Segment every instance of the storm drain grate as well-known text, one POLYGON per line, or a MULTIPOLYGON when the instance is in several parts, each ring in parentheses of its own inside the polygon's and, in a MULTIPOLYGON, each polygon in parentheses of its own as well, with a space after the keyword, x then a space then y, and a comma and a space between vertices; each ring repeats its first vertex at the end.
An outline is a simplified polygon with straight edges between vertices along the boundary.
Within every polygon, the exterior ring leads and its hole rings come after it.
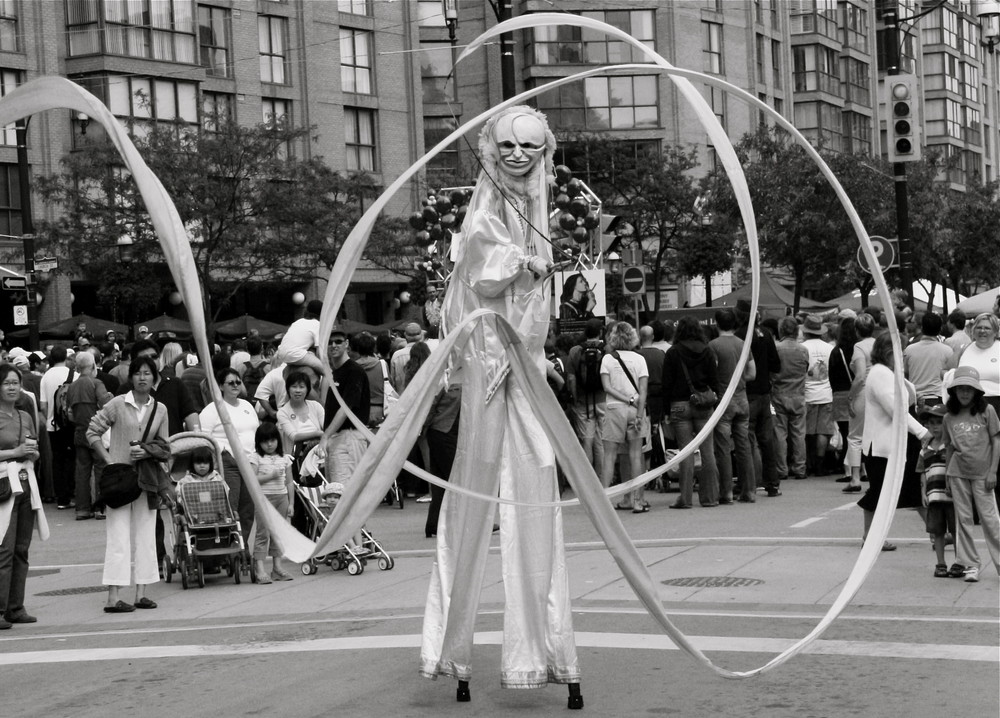
POLYGON ((107 591, 107 586, 90 586, 69 588, 40 592, 34 595, 41 596, 61 596, 94 593, 98 593, 107 591))
POLYGON ((763 584, 763 580, 751 578, 733 577, 725 576, 727 577, 689 577, 670 579, 662 581, 662 584, 671 586, 694 587, 745 587, 763 584))

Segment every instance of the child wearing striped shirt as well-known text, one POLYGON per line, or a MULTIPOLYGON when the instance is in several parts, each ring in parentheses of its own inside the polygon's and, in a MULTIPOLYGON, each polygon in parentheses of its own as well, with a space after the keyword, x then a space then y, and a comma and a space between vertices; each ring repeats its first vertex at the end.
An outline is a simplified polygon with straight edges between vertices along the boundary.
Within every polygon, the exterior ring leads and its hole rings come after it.
POLYGON ((926 528, 931 537, 936 556, 935 577, 948 577, 948 568, 945 556, 946 534, 955 532, 955 517, 952 498, 947 482, 945 445, 943 439, 943 418, 947 411, 945 405, 939 404, 932 406, 927 406, 920 411, 919 419, 931 433, 931 440, 921 451, 916 468, 921 477, 922 491, 926 528))

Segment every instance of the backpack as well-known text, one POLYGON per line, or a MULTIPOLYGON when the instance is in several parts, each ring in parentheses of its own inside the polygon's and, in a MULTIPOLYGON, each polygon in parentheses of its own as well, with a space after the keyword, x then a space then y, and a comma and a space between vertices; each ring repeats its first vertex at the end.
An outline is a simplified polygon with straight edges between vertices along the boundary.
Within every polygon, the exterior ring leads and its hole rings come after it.
POLYGON ((548 381, 549 385, 563 409, 569 406, 572 402, 568 384, 566 380, 567 376, 563 360, 559 357, 553 354, 549 359, 552 363, 556 371, 563 380, 562 387, 557 389, 554 382, 550 379, 548 381))
POLYGON ((242 377, 248 400, 252 401, 258 387, 268 370, 268 363, 262 360, 258 365, 254 366, 250 361, 244 363, 245 369, 242 377))
POLYGON ((74 379, 74 371, 70 368, 65 382, 59 385, 54 392, 53 405, 53 424, 56 429, 64 429, 74 427, 72 408, 71 407, 68 400, 68 390, 74 379))
POLYGON ((592 395, 603 390, 600 374, 600 368, 604 353, 601 343, 595 340, 590 340, 584 345, 577 370, 578 386, 584 395, 592 395))

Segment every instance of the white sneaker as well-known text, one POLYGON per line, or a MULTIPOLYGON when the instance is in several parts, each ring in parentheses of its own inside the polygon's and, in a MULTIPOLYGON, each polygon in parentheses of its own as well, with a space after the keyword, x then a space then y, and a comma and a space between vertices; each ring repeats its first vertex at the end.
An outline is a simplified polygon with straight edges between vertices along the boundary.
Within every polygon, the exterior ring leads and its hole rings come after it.
POLYGON ((416 503, 430 503, 431 499, 430 495, 423 495, 415 500, 416 503))
POLYGON ((965 572, 964 577, 965 582, 979 582, 979 567, 968 567, 965 572))

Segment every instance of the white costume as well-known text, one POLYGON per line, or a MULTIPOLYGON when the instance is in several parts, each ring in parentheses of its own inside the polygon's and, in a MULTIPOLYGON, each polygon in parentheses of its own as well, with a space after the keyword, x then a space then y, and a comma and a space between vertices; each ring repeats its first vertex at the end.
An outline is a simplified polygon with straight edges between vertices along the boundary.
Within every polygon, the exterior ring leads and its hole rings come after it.
MULTIPOLYGON (((452 243, 455 266, 442 308, 442 326, 446 332, 470 312, 483 308, 495 310, 512 324, 542 372, 550 306, 549 280, 543 277, 551 259, 550 245, 535 230, 548 231, 547 175, 555 142, 542 115, 527 107, 512 107, 486 123, 479 139, 484 166, 461 230, 452 243)), ((578 683, 580 676, 572 624, 560 509, 500 506, 502 572, 506 596, 501 684, 509 688, 536 688, 550 683, 578 683)), ((553 451, 521 390, 504 374, 507 369, 505 351, 488 319, 474 331, 455 375, 464 385, 458 446, 450 481, 481 493, 530 502, 559 500, 553 451)), ((446 491, 438 526, 438 543, 424 620, 421 671, 426 676, 448 675, 467 682, 470 678, 474 624, 481 592, 494 516, 493 505, 446 491)))

